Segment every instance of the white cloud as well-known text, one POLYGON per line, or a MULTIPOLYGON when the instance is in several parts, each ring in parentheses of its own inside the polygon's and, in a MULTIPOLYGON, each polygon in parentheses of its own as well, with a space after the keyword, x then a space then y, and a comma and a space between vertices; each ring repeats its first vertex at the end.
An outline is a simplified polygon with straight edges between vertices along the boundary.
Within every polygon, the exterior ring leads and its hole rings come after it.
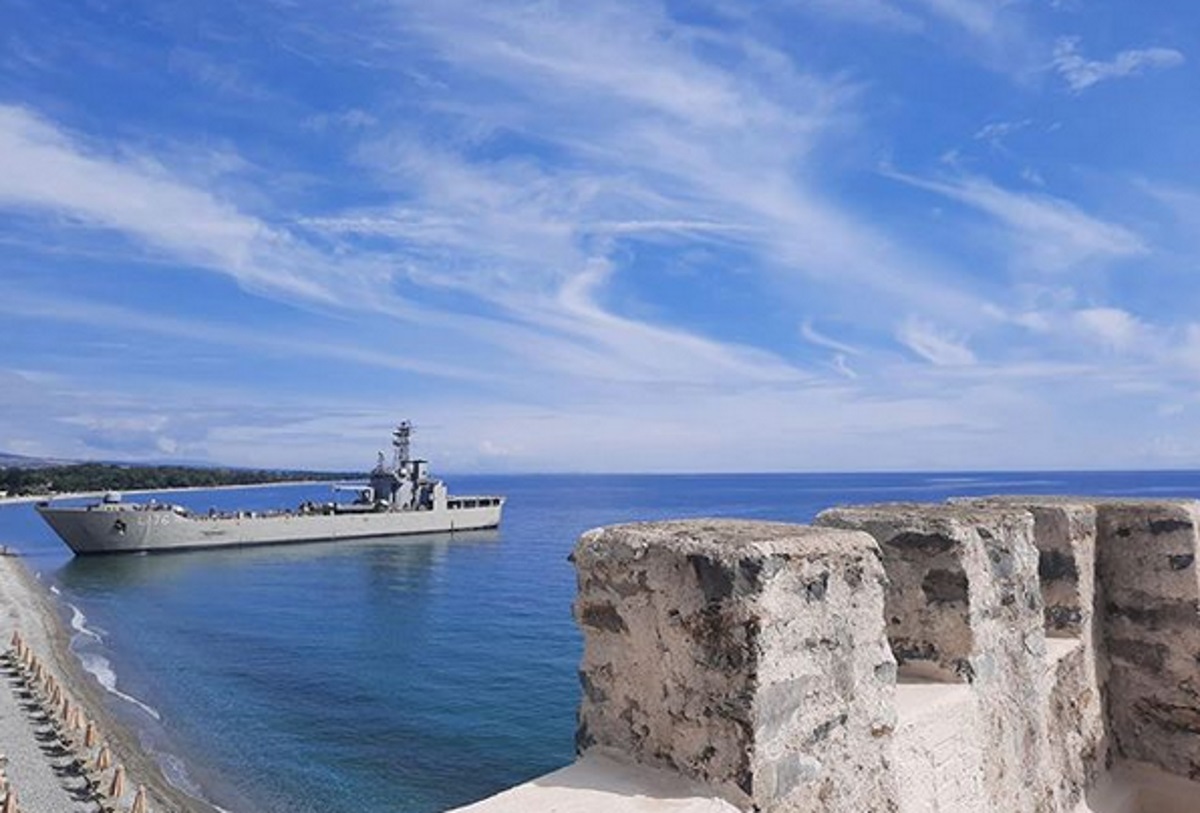
POLYGON ((801 325, 801 334, 804 339, 817 346, 836 351, 842 355, 860 355, 862 350, 837 340, 817 331, 810 320, 805 320, 801 325))
POLYGON ((1136 75, 1152 69, 1162 69, 1180 66, 1186 61, 1182 52, 1169 48, 1155 47, 1122 51, 1109 61, 1088 60, 1080 51, 1080 39, 1076 37, 1065 37, 1058 40, 1054 48, 1053 65, 1074 93, 1078 93, 1102 81, 1136 75))
POLYGON ((1109 307, 1097 307, 1076 311, 1072 317, 1072 324, 1084 335, 1114 350, 1127 350, 1133 348, 1143 336, 1145 328, 1135 317, 1122 309, 1109 307))
POLYGON ((121 232, 142 245, 186 263, 227 274, 248 287, 280 295, 327 303, 337 301, 336 286, 327 286, 321 279, 339 275, 314 253, 285 233, 204 191, 181 182, 148 157, 119 158, 86 149, 57 127, 22 107, 0 106, 0 207, 67 216, 87 226, 121 232))
POLYGON ((967 346, 964 340, 941 331, 928 321, 915 317, 910 317, 898 328, 896 338, 913 352, 936 366, 944 366, 953 367, 974 365, 977 361, 975 355, 967 346))
POLYGON ((1028 127, 1033 123, 1031 119, 1023 119, 1016 121, 998 121, 990 122, 981 127, 974 135, 974 139, 986 142, 994 149, 1000 150, 1004 148, 1004 141, 1010 136, 1028 127))
POLYGON ((1086 263, 1107 261, 1142 254, 1148 251, 1140 236, 1125 227, 1090 216, 1070 202, 1047 195, 1009 191, 981 177, 964 176, 951 180, 929 180, 899 173, 890 173, 891 177, 964 203, 989 215, 1006 227, 1013 238, 1019 262, 1035 271, 1056 272, 1071 270, 1086 263))

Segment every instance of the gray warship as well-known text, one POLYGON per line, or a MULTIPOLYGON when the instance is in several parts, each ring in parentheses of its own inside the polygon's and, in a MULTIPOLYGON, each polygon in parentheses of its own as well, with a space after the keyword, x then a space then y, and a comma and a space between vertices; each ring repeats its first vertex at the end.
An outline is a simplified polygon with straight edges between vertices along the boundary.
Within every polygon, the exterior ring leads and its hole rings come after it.
POLYGON ((393 432, 393 463, 388 467, 382 451, 367 483, 341 488, 357 495, 351 502, 304 503, 294 510, 197 513, 182 506, 156 502, 140 503, 123 502, 120 495, 111 491, 98 502, 84 506, 55 506, 51 501, 38 504, 35 509, 76 555, 173 551, 204 548, 263 545, 487 529, 499 526, 505 498, 501 496, 450 496, 444 483, 430 476, 427 461, 410 458, 411 422, 403 421, 393 432))

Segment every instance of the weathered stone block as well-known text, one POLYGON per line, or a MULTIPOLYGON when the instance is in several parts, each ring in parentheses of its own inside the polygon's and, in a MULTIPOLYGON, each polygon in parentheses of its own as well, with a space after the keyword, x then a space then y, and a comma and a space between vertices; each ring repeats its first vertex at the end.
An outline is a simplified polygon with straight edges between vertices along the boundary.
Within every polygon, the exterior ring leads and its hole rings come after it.
POLYGON ((1200 780, 1200 580, 1195 563, 1200 523, 1200 504, 1189 501, 1107 501, 1098 505, 1098 572, 1103 594, 1105 631, 1109 662, 1109 711, 1113 736, 1120 755, 1150 763, 1182 776, 1200 780))
POLYGON ((668 767, 705 782, 742 808, 766 811, 894 811, 894 780, 886 766, 894 716, 895 667, 883 630, 883 572, 874 541, 867 534, 773 523, 697 520, 620 526, 585 533, 574 550, 579 589, 575 610, 585 637, 577 746, 581 752, 596 750, 657 767, 668 767))
POLYGON ((1034 520, 1034 542, 1039 554, 1038 576, 1045 609, 1044 624, 1047 635, 1054 637, 1041 694, 1044 698, 1051 782, 1049 793, 1055 811, 1074 811, 1087 790, 1106 767, 1109 741, 1103 703, 1104 689, 1098 658, 1103 649, 1103 638, 1096 620, 1096 507, 1091 503, 1073 497, 996 497, 969 501, 976 506, 998 506, 1029 511, 1034 520))
POLYGON ((972 683, 984 759, 984 787, 989 802, 980 809, 1030 811, 1047 809, 1045 763, 1047 736, 1044 712, 1044 666, 1046 653, 1042 602, 1037 580, 1038 555, 1033 540, 1034 518, 1025 510, 959 505, 884 504, 864 507, 831 509, 818 515, 818 525, 867 531, 879 543, 889 583, 886 595, 887 634, 903 676, 972 683))

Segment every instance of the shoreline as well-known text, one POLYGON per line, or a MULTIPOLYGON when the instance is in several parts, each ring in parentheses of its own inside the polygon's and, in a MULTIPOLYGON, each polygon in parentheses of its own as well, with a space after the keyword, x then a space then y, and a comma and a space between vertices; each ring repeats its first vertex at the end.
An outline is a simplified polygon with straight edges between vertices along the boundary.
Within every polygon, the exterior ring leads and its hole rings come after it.
MULTIPOLYGON (((168 493, 184 493, 201 491, 243 490, 276 487, 307 486, 327 483, 332 484, 344 481, 326 480, 298 480, 212 486, 198 486, 150 489, 122 490, 121 495, 138 495, 168 493)), ((110 490, 61 493, 49 495, 24 495, 0 497, 0 506, 58 500, 92 498, 102 497, 110 490)))
MULTIPOLYGON (((220 813, 219 808, 192 796, 171 784, 156 761, 141 749, 136 732, 118 719, 108 706, 108 692, 86 671, 71 648, 72 632, 63 617, 66 608, 48 589, 38 576, 29 570, 19 555, 0 555, 0 634, 6 648, 13 631, 17 630, 63 687, 67 695, 80 704, 88 718, 96 722, 117 763, 125 767, 130 788, 145 785, 152 810, 156 813, 220 813)), ((23 800, 21 809, 36 813, 36 808, 23 800)), ((5 748, 15 750, 14 744, 6 743, 5 748)), ((44 756, 46 762, 54 767, 49 756, 44 756)), ((20 736, 21 731, 15 731, 10 736, 20 736)), ((59 813, 50 808, 44 813, 59 813)), ((30 728, 28 734, 31 738, 35 735, 30 728)))

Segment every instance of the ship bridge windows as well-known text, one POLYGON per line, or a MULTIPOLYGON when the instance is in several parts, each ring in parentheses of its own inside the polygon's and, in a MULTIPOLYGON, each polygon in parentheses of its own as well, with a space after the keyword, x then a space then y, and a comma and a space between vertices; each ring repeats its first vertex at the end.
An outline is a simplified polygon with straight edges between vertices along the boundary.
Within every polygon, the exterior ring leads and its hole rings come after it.
POLYGON ((453 498, 448 501, 448 507, 452 509, 479 508, 500 506, 501 498, 497 497, 472 497, 468 498, 453 498))

